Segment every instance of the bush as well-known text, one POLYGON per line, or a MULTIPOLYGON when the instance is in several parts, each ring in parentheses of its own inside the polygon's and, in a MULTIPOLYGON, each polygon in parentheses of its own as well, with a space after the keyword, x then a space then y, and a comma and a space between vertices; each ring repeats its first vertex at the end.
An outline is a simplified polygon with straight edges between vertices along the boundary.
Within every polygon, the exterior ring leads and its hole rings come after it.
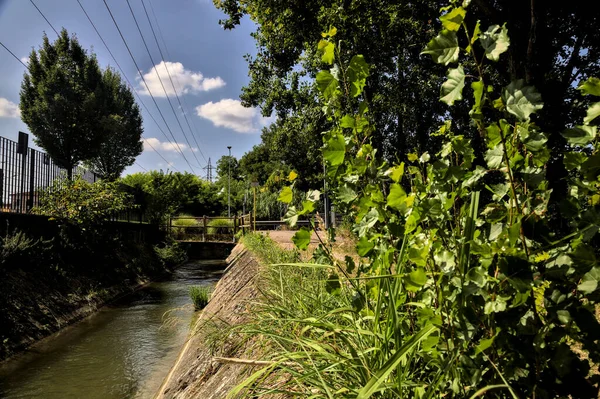
POLYGON ((19 267, 35 263, 43 258, 43 254, 50 248, 50 241, 44 241, 41 239, 34 240, 21 231, 16 231, 12 233, 0 238, 0 268, 5 269, 19 267))
POLYGON ((206 286, 191 286, 189 289, 189 295, 192 300, 196 310, 203 309, 208 303, 210 299, 212 289, 206 286))
POLYGON ((186 251, 179 244, 175 242, 170 242, 165 244, 161 247, 156 245, 154 248, 155 252, 164 266, 170 268, 178 265, 185 262, 188 259, 186 251))

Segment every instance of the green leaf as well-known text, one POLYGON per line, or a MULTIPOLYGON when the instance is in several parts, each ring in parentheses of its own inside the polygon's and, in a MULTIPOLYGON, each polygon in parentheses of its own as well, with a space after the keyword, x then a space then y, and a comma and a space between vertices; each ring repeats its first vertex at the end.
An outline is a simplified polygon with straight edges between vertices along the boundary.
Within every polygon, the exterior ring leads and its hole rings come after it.
POLYGON ((421 54, 430 54, 434 62, 446 65, 458 61, 459 49, 456 33, 448 30, 442 30, 438 36, 431 40, 421 54))
POLYGON ((357 252, 359 256, 363 257, 368 255, 374 247, 374 243, 371 242, 364 236, 360 238, 356 247, 357 252))
POLYGON ((584 124, 588 124, 597 117, 600 116, 600 102, 598 102, 593 104, 588 108, 586 117, 584 119, 584 124))
POLYGON ((306 199, 310 201, 315 202, 319 200, 321 195, 321 192, 318 190, 311 190, 307 192, 307 194, 306 199))
POLYGON ((334 27, 330 27, 329 31, 321 33, 322 38, 333 37, 336 35, 337 31, 338 30, 334 27))
POLYGON ((284 221, 286 221, 291 227, 295 227, 297 223, 299 216, 297 210, 295 206, 289 206, 289 207, 284 217, 284 221))
POLYGON ((288 204, 292 202, 293 196, 293 192, 291 187, 289 186, 285 186, 280 193, 278 200, 281 202, 288 204))
POLYGON ((517 117, 519 121, 525 122, 529 120, 531 114, 543 108, 543 103, 541 100, 541 96, 533 86, 524 86, 524 80, 520 79, 510 83, 502 92, 502 98, 506 107, 507 111, 517 117))
POLYGON ((321 57, 322 62, 327 64, 332 65, 334 61, 334 54, 335 46, 334 44, 330 42, 325 40, 321 40, 318 45, 318 49, 323 52, 322 56, 321 57))
POLYGON ((475 102, 470 112, 471 116, 476 119, 481 119, 483 116, 481 110, 481 102, 483 97, 484 85, 482 78, 478 81, 472 82, 471 87, 473 90, 473 94, 475 102))
POLYGON ((425 285, 427 281, 427 277, 424 267, 417 267, 416 269, 410 272, 408 276, 404 278, 405 288, 410 291, 414 292, 418 291, 421 287, 425 285))
POLYGON ((470 187, 474 185, 487 173, 486 169, 480 166, 477 166, 475 170, 471 175, 471 176, 467 178, 463 181, 462 186, 463 188, 470 187))
POLYGON ((327 293, 331 295, 338 295, 341 291, 341 286, 338 274, 334 272, 332 272, 328 277, 325 287, 327 293))
POLYGON ((585 176, 587 180, 594 181, 600 172, 600 154, 596 153, 588 158, 581 166, 581 169, 585 176))
POLYGON ((410 162, 414 162, 414 161, 418 160, 419 157, 418 156, 416 153, 410 153, 406 155, 408 156, 407 157, 410 162))
POLYGON ((500 331, 500 328, 497 328, 495 334, 490 338, 486 339, 482 339, 475 349, 475 353, 476 355, 482 352, 483 352, 491 346, 500 331))
POLYGON ((392 184, 390 187, 390 192, 387 198, 387 205, 392 208, 398 210, 404 210, 406 207, 406 203, 405 201, 407 197, 406 193, 402 187, 398 184, 392 184))
POLYGON ((298 215, 305 215, 310 213, 314 211, 314 206, 315 206, 314 202, 306 200, 302 201, 303 208, 302 209, 299 213, 298 211, 298 215))
POLYGON ((587 157, 585 154, 577 152, 568 152, 564 154, 563 162, 567 170, 571 170, 579 168, 587 159, 587 157))
POLYGON ((486 32, 482 33, 479 39, 482 46, 485 51, 485 54, 487 58, 493 61, 498 61, 501 54, 507 51, 510 44, 510 40, 508 36, 508 31, 505 25, 501 27, 498 25, 493 25, 488 28, 486 32))
POLYGON ((357 196, 356 192, 346 185, 344 185, 338 190, 337 197, 341 202, 348 203, 352 202, 357 196))
POLYGON ((440 100, 451 106, 453 105, 455 101, 459 101, 462 100, 462 91, 465 85, 465 76, 463 67, 459 64, 458 68, 453 69, 449 69, 448 74, 448 79, 442 84, 441 89, 441 96, 440 100))
POLYGON ((355 118, 350 115, 346 115, 341 119, 340 126, 343 128, 354 128, 355 126, 355 118))
POLYGON ((440 21, 441 21, 444 28, 450 31, 457 31, 460 27, 464 19, 466 12, 462 7, 458 7, 440 17, 440 21))
POLYGON ((485 157, 487 164, 490 169, 495 169, 499 168, 503 161, 503 149, 502 145, 499 145, 494 148, 487 151, 485 157))
POLYGON ((334 94, 338 88, 338 81, 330 72, 326 71, 319 71, 316 77, 317 86, 319 90, 323 95, 325 99, 330 99, 334 94))
POLYGON ((503 230, 503 224, 501 223, 497 223, 491 225, 489 237, 489 241, 494 241, 499 237, 503 230))
POLYGON ((595 77, 590 77, 588 80, 581 84, 578 88, 579 91, 580 89, 583 95, 587 95, 600 96, 600 79, 595 77))
POLYGON ((583 125, 568 129, 562 132, 561 135, 567 140, 570 145, 575 145, 584 146, 588 144, 595 139, 597 132, 597 127, 593 126, 583 125))
POLYGON ((403 161, 400 165, 395 166, 391 168, 386 172, 391 178, 395 183, 398 183, 402 178, 404 174, 404 169, 405 165, 403 161))
POLYGON ((292 242, 294 243, 296 247, 302 250, 306 249, 310 243, 311 239, 311 231, 303 227, 301 229, 296 232, 292 238, 292 242))
POLYGON ((291 171, 288 176, 288 181, 293 182, 298 176, 298 175, 295 171, 291 171))
POLYGON ((344 160, 346 147, 344 135, 337 133, 328 141, 326 146, 323 152, 323 156, 326 161, 332 166, 337 166, 342 164, 344 160))
POLYGON ((564 324, 568 324, 571 320, 571 316, 568 310, 558 310, 557 312, 557 316, 560 322, 564 324))
POLYGON ((414 349, 422 341, 435 331, 438 329, 431 324, 426 326, 415 335, 410 338, 400 347, 396 351, 393 355, 383 366, 367 383, 358 393, 357 399, 368 399, 374 394, 379 391, 380 386, 386 382, 389 376, 398 366, 407 353, 414 349))
POLYGON ((486 128, 487 136, 487 144, 488 148, 492 149, 496 147, 501 141, 501 133, 500 135, 501 130, 500 129, 496 123, 493 123, 486 128))
POLYGON ((354 98, 361 94, 363 90, 366 83, 366 79, 369 75, 369 66, 364 59, 363 55, 356 55, 352 57, 347 70, 348 79, 350 83, 351 94, 354 98))
POLYGON ((589 294, 595 291, 598 287, 598 283, 600 280, 600 267, 594 267, 588 272, 584 275, 581 281, 577 288, 580 291, 585 294, 589 294))

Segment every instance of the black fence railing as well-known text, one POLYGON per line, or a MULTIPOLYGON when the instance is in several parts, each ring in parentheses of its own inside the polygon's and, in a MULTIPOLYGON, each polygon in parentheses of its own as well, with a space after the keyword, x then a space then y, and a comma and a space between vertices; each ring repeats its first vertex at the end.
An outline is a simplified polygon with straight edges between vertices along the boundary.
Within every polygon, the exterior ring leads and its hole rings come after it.
MULTIPOLYGON (((0 136, 0 212, 27 213, 34 207, 38 205, 41 191, 50 186, 55 179, 67 177, 67 171, 57 166, 46 153, 28 147, 28 134, 19 131, 19 141, 17 142, 0 136)), ((73 176, 80 175, 84 179, 90 182, 96 181, 95 174, 81 167, 76 167, 73 171, 73 176)))

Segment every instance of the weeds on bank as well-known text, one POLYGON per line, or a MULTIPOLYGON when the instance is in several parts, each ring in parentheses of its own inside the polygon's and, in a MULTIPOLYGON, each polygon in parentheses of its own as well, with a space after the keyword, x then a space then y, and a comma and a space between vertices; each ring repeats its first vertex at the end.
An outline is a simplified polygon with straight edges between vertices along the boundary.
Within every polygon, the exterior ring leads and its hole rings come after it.
POLYGON ((191 286, 189 289, 189 295, 193 303, 196 310, 203 309, 209 302, 212 291, 210 287, 204 286, 191 286))

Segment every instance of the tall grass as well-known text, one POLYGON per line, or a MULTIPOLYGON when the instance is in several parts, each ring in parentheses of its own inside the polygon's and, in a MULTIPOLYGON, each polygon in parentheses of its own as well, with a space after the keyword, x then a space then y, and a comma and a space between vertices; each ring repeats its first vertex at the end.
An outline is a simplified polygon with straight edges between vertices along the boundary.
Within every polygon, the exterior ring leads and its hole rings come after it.
POLYGON ((176 238, 181 239, 185 238, 189 239, 194 237, 200 235, 200 229, 192 228, 194 229, 189 229, 189 227, 196 227, 201 224, 193 217, 190 215, 182 214, 177 218, 171 220, 171 225, 173 226, 171 230, 172 234, 174 234, 176 238), (185 217, 189 215, 189 218, 185 217))
POLYGON ((206 286, 191 286, 189 289, 189 295, 193 303, 196 310, 204 309, 208 303, 210 299, 211 293, 211 289, 206 286))

